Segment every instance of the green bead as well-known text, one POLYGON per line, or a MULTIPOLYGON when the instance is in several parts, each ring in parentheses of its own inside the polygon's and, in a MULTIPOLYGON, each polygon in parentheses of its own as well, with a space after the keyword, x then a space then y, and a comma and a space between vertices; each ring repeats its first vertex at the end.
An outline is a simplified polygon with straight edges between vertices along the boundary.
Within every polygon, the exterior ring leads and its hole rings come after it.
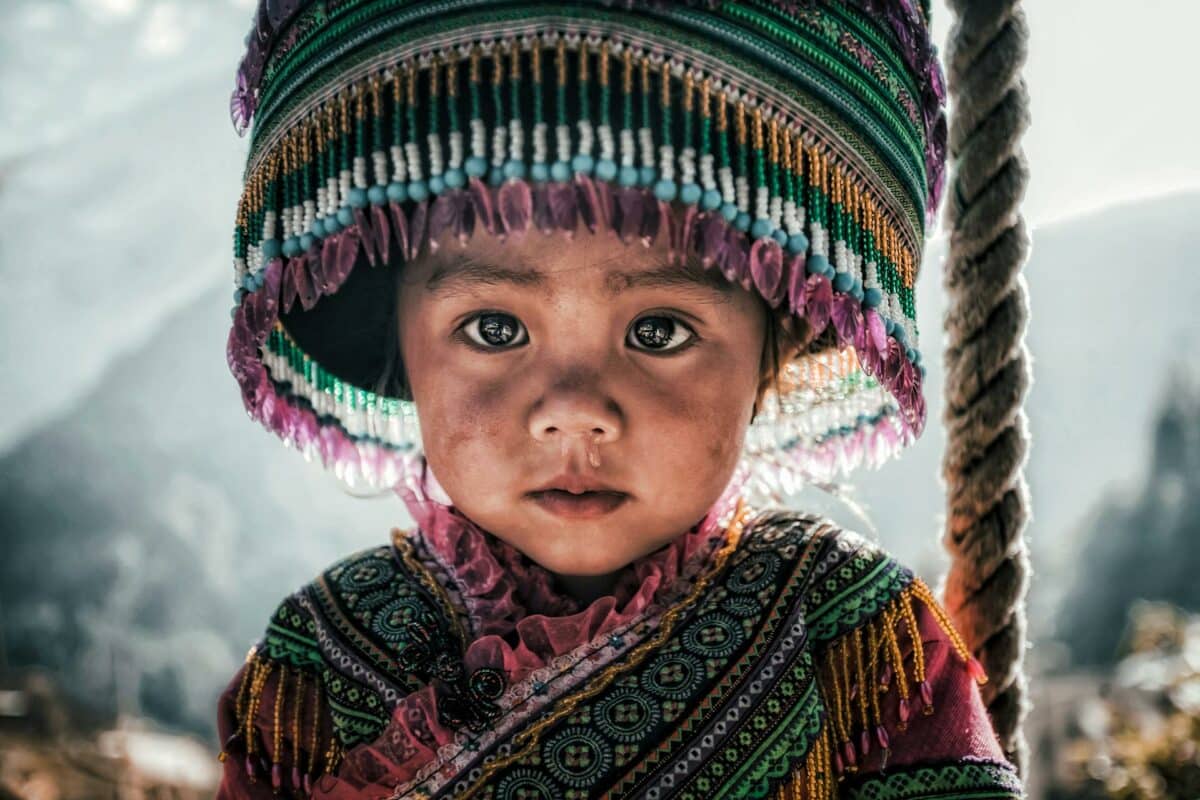
POLYGON ((595 159, 590 155, 581 153, 574 156, 571 163, 572 170, 577 173, 591 174, 595 165, 595 159))
POLYGON ((420 202, 428 198, 429 194, 429 188, 425 181, 411 181, 408 185, 408 194, 411 199, 416 202, 420 202))
POLYGON ((617 164, 611 159, 600 159, 596 165, 595 175, 599 179, 605 181, 611 181, 616 177, 618 170, 617 164))
POLYGON ((466 160, 465 167, 466 174, 471 177, 481 177, 487 173, 488 167, 487 160, 481 156, 472 156, 466 160))

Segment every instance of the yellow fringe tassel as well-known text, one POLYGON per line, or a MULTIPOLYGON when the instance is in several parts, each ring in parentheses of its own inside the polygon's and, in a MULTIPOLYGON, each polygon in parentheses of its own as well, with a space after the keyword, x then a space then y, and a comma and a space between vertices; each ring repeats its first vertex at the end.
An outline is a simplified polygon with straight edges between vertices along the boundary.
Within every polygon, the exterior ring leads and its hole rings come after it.
MULTIPOLYGON (((244 743, 247 767, 252 781, 259 779, 257 752, 260 740, 256 721, 259 717, 264 690, 269 680, 275 675, 275 689, 269 740, 264 730, 262 742, 270 741, 269 763, 271 771, 269 778, 276 792, 280 791, 284 783, 296 784, 298 780, 306 784, 323 774, 335 772, 345 754, 335 735, 331 737, 323 751, 317 750, 324 709, 319 679, 298 669, 277 663, 257 653, 252 649, 248 655, 235 702, 237 732, 244 743), (290 776, 283 771, 285 766, 289 767, 290 776)), ((218 758, 225 762, 230 755, 223 749, 218 758)), ((298 792, 302 787, 292 786, 298 792)))
POLYGON ((930 610, 974 679, 982 685, 987 680, 982 667, 974 658, 924 580, 916 578, 874 618, 828 643, 818 668, 818 682, 827 712, 818 736, 803 764, 772 796, 772 800, 830 800, 836 797, 839 781, 858 770, 865 757, 880 749, 890 750, 890 731, 884 729, 880 698, 895 685, 900 718, 897 731, 905 731, 909 720, 909 705, 912 692, 920 695, 923 715, 935 712, 927 683, 925 654, 913 603, 921 602, 930 610), (906 664, 899 644, 905 632, 913 645, 911 660, 906 664))

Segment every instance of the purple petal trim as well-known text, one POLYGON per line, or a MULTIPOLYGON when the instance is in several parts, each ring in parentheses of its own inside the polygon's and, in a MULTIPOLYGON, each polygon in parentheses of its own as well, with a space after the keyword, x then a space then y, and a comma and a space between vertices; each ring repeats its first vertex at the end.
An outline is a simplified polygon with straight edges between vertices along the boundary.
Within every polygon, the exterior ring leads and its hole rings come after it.
POLYGON ((381 262, 386 265, 390 262, 390 251, 391 231, 387 212, 383 206, 373 205, 371 209, 371 215, 375 232, 375 245, 378 251, 381 262))
POLYGON ((782 285, 783 271, 783 255, 781 246, 772 237, 758 238, 751 247, 749 266, 754 286, 772 308, 777 308, 782 298, 779 290, 782 285))
POLYGON ((377 266, 377 256, 374 243, 375 237, 374 231, 368 220, 367 211, 363 208, 355 207, 352 212, 359 238, 371 266, 377 266))
POLYGON ((528 182, 515 180, 507 182, 499 188, 497 204, 501 221, 505 234, 511 236, 519 236, 524 234, 529 228, 533 215, 533 199, 528 182))
POLYGON ((408 224, 409 250, 407 259, 411 262, 417 258, 425 242, 429 209, 428 200, 423 200, 412 209, 408 224))
POLYGON ((390 202, 389 207, 392 220, 395 237, 401 258, 407 259, 410 252, 410 245, 408 223, 408 219, 401 206, 395 202, 390 202))

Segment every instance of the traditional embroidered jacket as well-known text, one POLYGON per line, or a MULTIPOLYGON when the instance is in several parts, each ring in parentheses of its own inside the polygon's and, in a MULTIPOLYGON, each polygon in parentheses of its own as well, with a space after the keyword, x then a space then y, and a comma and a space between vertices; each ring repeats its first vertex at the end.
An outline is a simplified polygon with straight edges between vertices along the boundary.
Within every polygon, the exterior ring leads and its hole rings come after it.
POLYGON ((625 569, 613 593, 583 605, 555 589, 549 573, 448 507, 430 505, 415 512, 419 526, 410 532, 393 531, 393 543, 351 555, 282 602, 219 702, 219 730, 225 745, 221 798, 588 798, 1023 798, 1019 779, 996 742, 976 683, 984 677, 925 583, 878 546, 813 514, 768 511, 721 527, 710 514, 694 528, 625 569))

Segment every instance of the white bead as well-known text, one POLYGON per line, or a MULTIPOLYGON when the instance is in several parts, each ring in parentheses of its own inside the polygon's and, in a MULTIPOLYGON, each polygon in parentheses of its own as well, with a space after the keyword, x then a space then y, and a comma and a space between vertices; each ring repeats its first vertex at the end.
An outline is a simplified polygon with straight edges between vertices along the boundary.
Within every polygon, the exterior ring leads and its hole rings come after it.
POLYGON ((700 169, 701 181, 703 188, 707 191, 717 188, 714 176, 714 156, 710 153, 705 153, 700 160, 700 169))
POLYGON ((643 127, 638 130, 639 145, 640 143, 642 165, 646 167, 654 167, 654 153, 655 151, 652 131, 649 128, 643 127))
POLYGON ((450 159, 449 164, 451 168, 461 168, 463 162, 464 146, 463 135, 461 131, 452 131, 449 138, 450 154, 450 159))
POLYGON ((548 127, 547 123, 543 121, 535 124, 533 132, 533 161, 536 163, 545 163, 547 159, 548 149, 547 137, 548 127))
POLYGON ((507 128, 503 126, 498 126, 493 129, 492 136, 492 145, 493 155, 492 162, 494 166, 500 167, 505 163, 507 136, 507 128))
POLYGON ((520 119, 515 118, 509 121, 509 134, 510 138, 509 145, 510 158, 514 160, 522 160, 524 153, 524 145, 523 126, 520 119))
POLYGON ((718 172, 721 186, 722 196, 723 203, 736 203, 735 187, 735 183, 731 167, 721 167, 718 172))
POLYGON ((572 153, 571 150, 570 129, 568 125, 562 124, 556 126, 556 146, 558 161, 570 162, 572 153))
POLYGON ((381 151, 374 151, 372 157, 374 170, 375 184, 383 186, 387 184, 387 157, 385 153, 381 151))
POLYGON ((475 118, 470 121, 471 137, 471 145, 472 155, 476 157, 485 157, 486 153, 486 149, 487 135, 486 126, 482 119, 475 118))
POLYGON ((422 170, 420 149, 416 142, 412 141, 406 143, 405 148, 409 176, 411 181, 421 181, 423 176, 422 170))
POLYGON ((623 166, 631 167, 635 165, 636 155, 636 148, 633 131, 629 129, 623 129, 620 131, 621 153, 621 162, 623 166))
POLYGON ((606 123, 599 126, 597 130, 600 143, 601 155, 603 159, 613 160, 615 157, 615 143, 611 126, 606 123))

